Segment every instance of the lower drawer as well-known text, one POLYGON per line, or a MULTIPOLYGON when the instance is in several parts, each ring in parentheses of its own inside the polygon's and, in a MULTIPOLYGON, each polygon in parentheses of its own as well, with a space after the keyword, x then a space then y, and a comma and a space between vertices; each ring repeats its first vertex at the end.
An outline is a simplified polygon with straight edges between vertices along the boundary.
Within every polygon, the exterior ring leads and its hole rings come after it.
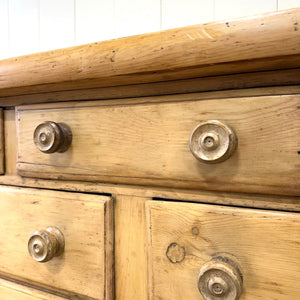
POLYGON ((204 299, 242 299, 246 300, 263 299, 299 299, 300 257, 300 214, 218 206, 214 205, 196 204, 155 201, 148 201, 147 206, 150 250, 151 290, 150 299, 201 299, 201 293, 204 299))
POLYGON ((0 299, 9 300, 61 300, 65 299, 58 296, 47 293, 28 287, 5 280, 1 279, 0 280, 0 299))
POLYGON ((112 299, 113 263, 113 221, 112 200, 108 197, 104 196, 43 190, 0 187, 0 274, 44 288, 75 299, 87 298, 100 299, 112 299))

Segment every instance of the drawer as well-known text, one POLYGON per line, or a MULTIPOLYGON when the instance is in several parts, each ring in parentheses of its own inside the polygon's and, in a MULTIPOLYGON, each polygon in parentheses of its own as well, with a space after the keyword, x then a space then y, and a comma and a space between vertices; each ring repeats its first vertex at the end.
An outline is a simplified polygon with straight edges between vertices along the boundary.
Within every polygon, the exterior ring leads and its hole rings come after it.
POLYGON ((112 299, 113 261, 113 220, 112 201, 110 197, 84 194, 43 190, 0 187, 0 276, 9 277, 62 295, 71 299, 112 299), (29 249, 32 253, 33 257, 29 254, 29 249))
POLYGON ((203 299, 235 299, 234 292, 242 291, 239 299, 247 300, 262 299, 299 299, 300 257, 300 214, 261 210, 236 208, 211 205, 162 201, 149 201, 146 205, 149 233, 149 268, 151 275, 150 299, 202 299, 198 287, 199 283, 201 291, 208 297, 203 299))
POLYGON ((0 299, 7 300, 61 300, 65 299, 58 296, 47 293, 28 287, 12 282, 5 280, 0 278, 0 299))
MULTIPOLYGON (((20 176, 47 178, 139 184, 198 189, 203 189, 300 195, 299 178, 300 174, 299 161, 300 139, 300 116, 299 112, 300 96, 296 95, 204 100, 197 100, 197 95, 178 95, 142 99, 137 103, 117 101, 102 101, 71 104, 54 104, 26 106, 18 107, 17 113, 18 133, 18 157, 17 168, 20 176), (189 142, 191 134, 197 125, 206 120, 219 120, 234 131, 238 139, 237 148, 232 148, 232 155, 222 162, 212 163, 203 162, 195 158, 190 151, 189 142), (33 140, 33 135, 37 127, 45 121, 52 121, 58 124, 67 124, 72 134, 71 146, 63 152, 44 153, 37 148, 33 140), (146 101, 153 101, 156 103, 141 103, 146 101)), ((219 140, 220 148, 227 144, 225 137, 219 140)), ((212 151, 219 151, 218 147, 212 151)))

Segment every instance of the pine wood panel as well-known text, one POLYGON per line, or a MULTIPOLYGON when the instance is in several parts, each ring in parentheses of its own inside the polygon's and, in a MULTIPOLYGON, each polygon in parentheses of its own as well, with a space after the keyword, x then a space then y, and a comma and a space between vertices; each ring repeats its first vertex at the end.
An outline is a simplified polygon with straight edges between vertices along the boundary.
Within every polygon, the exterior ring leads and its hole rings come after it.
POLYGON ((53 190, 57 190, 58 189, 67 191, 117 194, 132 196, 165 199, 174 199, 180 201, 184 200, 202 203, 211 203, 229 205, 234 205, 242 207, 250 207, 266 209, 271 209, 296 212, 300 212, 300 197, 295 197, 279 195, 260 195, 256 194, 255 196, 246 193, 242 194, 234 193, 210 191, 201 190, 201 192, 193 190, 174 188, 155 187, 132 185, 110 184, 94 182, 65 181, 59 180, 51 180, 28 178, 12 175, 0 177, 0 184, 5 185, 17 185, 17 186, 41 188, 53 190))
POLYGON ((72 298, 81 297, 97 299, 113 299, 112 281, 113 277, 113 231, 112 202, 109 197, 76 193, 68 193, 53 191, 29 189, 12 188, 1 186, 0 191, 0 270, 0 274, 53 290, 72 298), (28 239, 33 232, 37 230, 45 229, 50 226, 58 226, 65 236, 65 249, 64 254, 45 263, 39 263, 33 260, 29 254, 27 248, 28 239))
POLYGON ((300 9, 296 8, 287 11, 271 13, 250 18, 244 18, 235 20, 216 22, 121 39, 74 47, 14 58, 4 60, 0 62, 1 79, 0 84, 0 96, 100 87, 165 81, 215 75, 238 73, 250 71, 261 71, 291 68, 299 67, 299 49, 300 31, 298 27, 298 22, 300 15, 300 9), (284 60, 278 63, 278 58, 284 60))
POLYGON ((115 216, 115 274, 116 300, 133 299, 140 299, 138 300, 148 299, 148 287, 147 252, 147 231, 145 226, 146 222, 145 209, 145 204, 146 198, 126 195, 116 195, 115 216))
POLYGON ((45 103, 75 100, 97 100, 118 99, 118 101, 127 101, 123 98, 136 97, 134 102, 140 102, 139 97, 177 94, 184 93, 190 93, 210 91, 209 93, 202 93, 202 98, 217 98, 265 95, 270 94, 274 95, 299 93, 300 75, 300 69, 293 69, 239 74, 189 79, 173 81, 143 84, 122 86, 97 88, 77 90, 69 90, 57 92, 49 92, 37 94, 18 95, 5 97, 0 97, 0 105, 5 106, 20 105, 38 103, 45 103))
POLYGON ((15 114, 15 110, 4 110, 4 140, 5 162, 5 175, 13 175, 17 174, 16 168, 17 150, 17 144, 16 127, 15 114))
POLYGON ((37 290, 30 287, 26 286, 2 279, 0 277, 0 295, 1 299, 6 300, 38 300, 36 299, 45 300, 61 300, 65 299, 58 296, 43 292, 44 291, 37 290))
MULTIPOLYGON (((299 195, 299 167, 297 163, 299 156, 299 135, 300 129, 299 110, 300 98, 296 95, 241 98, 197 101, 197 95, 173 96, 173 103, 146 103, 138 105, 109 105, 109 101, 72 104, 48 104, 44 106, 18 107, 18 158, 17 167, 20 175, 31 177, 141 184, 151 184, 163 186, 230 191, 240 191, 299 195), (222 163, 211 165, 198 162, 190 153, 188 142, 190 134, 199 121, 211 119, 223 120, 235 130, 239 140, 238 148, 231 158, 222 163), (65 153, 43 154, 35 147, 32 138, 35 127, 46 120, 67 123, 73 131, 73 140, 71 148, 65 153), (179 102, 184 99, 189 101, 179 102)), ((164 97, 156 97, 157 101, 164 101, 164 97)))
MULTIPOLYGON (((5 185, 13 185, 51 189, 81 192, 89 192, 107 194, 115 194, 139 197, 173 199, 190 201, 215 203, 229 205, 234 205, 246 207, 252 207, 268 209, 275 209, 287 211, 300 211, 300 198, 296 197, 277 195, 258 195, 242 194, 207 191, 201 191, 201 193, 192 190, 160 187, 147 187, 135 185, 130 186, 126 185, 92 182, 68 181, 56 180, 50 180, 31 178, 27 178, 16 175, 16 159, 17 155, 16 128, 15 115, 13 110, 5 110, 5 132, 6 172, 5 176, 0 176, 0 184, 5 185)), ((204 92, 203 96, 208 97, 213 96, 204 92)), ((279 89, 275 88, 270 91, 275 93, 279 89)), ((236 94, 231 92, 227 95, 236 96, 236 94)), ((249 90, 244 90, 245 95, 248 95, 249 90)), ((215 96, 219 93, 213 93, 215 96)), ((259 91, 253 91, 256 93, 259 91)))
POLYGON ((150 262, 152 285, 149 291, 151 299, 201 299, 197 286, 197 279, 200 268, 216 254, 228 253, 234 256, 240 264, 243 277, 243 291, 240 300, 248 300, 261 299, 272 300, 276 299, 280 300, 297 299, 299 295, 299 283, 300 269, 298 263, 300 259, 300 248, 299 244, 300 234, 300 218, 299 214, 259 210, 255 210, 199 204, 154 201, 150 201, 145 205, 148 217, 150 262), (173 243, 177 244, 177 249, 184 249, 184 254, 176 261, 171 262, 173 256, 176 252, 168 254, 167 249, 173 243))
POLYGON ((0 174, 4 174, 5 170, 4 159, 5 153, 4 136, 4 116, 3 111, 4 110, 0 109, 0 174))

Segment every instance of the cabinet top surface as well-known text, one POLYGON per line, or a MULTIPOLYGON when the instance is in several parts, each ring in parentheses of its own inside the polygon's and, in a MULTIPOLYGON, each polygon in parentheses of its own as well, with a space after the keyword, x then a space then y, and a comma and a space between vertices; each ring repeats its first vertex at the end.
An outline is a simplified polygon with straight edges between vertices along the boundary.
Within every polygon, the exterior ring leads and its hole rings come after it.
POLYGON ((90 44, 7 59, 0 61, 0 98, 12 96, 76 90, 122 86, 160 82, 212 76, 296 68, 300 68, 300 8, 293 9, 237 19, 227 20, 169 30, 90 44))

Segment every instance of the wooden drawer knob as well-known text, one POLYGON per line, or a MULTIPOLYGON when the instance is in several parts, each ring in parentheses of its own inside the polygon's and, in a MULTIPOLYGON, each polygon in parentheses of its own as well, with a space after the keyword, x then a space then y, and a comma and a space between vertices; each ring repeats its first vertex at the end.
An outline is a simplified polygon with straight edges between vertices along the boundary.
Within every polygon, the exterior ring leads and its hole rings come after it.
POLYGON ((224 161, 230 157, 233 153, 237 147, 238 141, 237 137, 232 128, 222 122, 215 120, 210 120, 206 121, 200 122, 192 132, 191 134, 189 143, 191 152, 199 161, 207 163, 218 163, 224 161))
POLYGON ((203 265, 199 272, 198 283, 198 288, 204 299, 209 300, 213 300, 217 299, 224 300, 236 300, 240 297, 242 290, 242 276, 237 264, 230 259, 225 257, 215 257, 210 261, 203 265))
POLYGON ((49 227, 45 230, 35 231, 30 237, 28 243, 28 249, 29 253, 33 259, 39 262, 46 262, 52 259, 53 257, 61 255, 63 253, 65 244, 64 237, 62 233, 58 228, 54 227, 49 227))
POLYGON ((68 149, 71 144, 72 140, 72 133, 69 127, 65 124, 61 123, 56 123, 51 121, 47 121, 42 123, 37 126, 34 132, 34 142, 37 148, 44 153, 64 152, 68 149))

